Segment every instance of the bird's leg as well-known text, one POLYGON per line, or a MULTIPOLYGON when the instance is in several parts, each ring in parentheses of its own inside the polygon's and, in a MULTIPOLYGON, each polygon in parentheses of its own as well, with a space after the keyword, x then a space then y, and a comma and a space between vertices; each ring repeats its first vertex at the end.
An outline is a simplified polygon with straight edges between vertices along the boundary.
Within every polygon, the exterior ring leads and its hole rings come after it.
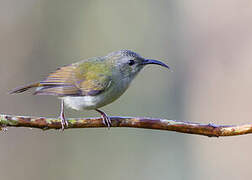
POLYGON ((61 103, 61 110, 60 115, 61 123, 62 129, 61 127, 62 132, 65 128, 66 127, 67 128, 68 127, 68 123, 65 117, 64 112, 64 101, 62 98, 61 103))
POLYGON ((103 124, 108 127, 108 130, 112 125, 111 120, 106 114, 106 113, 98 109, 94 109, 101 114, 103 120, 103 124))

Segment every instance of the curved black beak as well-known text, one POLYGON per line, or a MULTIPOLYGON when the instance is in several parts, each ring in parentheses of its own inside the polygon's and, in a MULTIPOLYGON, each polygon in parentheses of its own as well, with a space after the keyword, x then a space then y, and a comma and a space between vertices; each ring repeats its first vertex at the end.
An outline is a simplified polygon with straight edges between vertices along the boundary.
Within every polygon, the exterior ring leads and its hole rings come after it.
POLYGON ((149 59, 144 59, 141 64, 142 65, 152 64, 156 64, 164 67, 170 69, 170 67, 162 62, 157 60, 149 59))

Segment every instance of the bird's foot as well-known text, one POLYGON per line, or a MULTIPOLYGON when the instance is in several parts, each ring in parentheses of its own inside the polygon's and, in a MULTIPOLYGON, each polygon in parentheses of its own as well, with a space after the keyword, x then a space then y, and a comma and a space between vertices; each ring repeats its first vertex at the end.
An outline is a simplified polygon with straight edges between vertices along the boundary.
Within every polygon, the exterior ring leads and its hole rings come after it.
POLYGON ((64 102, 62 99, 61 104, 61 108, 60 117, 59 117, 61 120, 61 131, 64 131, 65 128, 68 128, 68 122, 65 117, 64 112, 64 102))
POLYGON ((103 120, 103 124, 108 127, 109 130, 111 126, 112 128, 112 123, 110 117, 108 117, 106 113, 98 109, 95 110, 100 113, 103 120))
POLYGON ((61 119, 61 131, 64 131, 65 128, 68 128, 68 122, 65 117, 64 113, 61 113, 59 118, 61 119))
POLYGON ((103 124, 108 127, 109 130, 112 125, 110 117, 102 115, 103 120, 103 124))

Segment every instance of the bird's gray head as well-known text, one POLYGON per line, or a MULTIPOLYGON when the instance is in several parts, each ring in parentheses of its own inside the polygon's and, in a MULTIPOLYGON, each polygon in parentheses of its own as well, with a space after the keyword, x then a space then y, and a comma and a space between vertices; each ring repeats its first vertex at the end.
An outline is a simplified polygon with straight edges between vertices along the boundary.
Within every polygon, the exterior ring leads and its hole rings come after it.
POLYGON ((169 66, 168 66, 160 61, 152 59, 147 59, 142 57, 138 54, 132 51, 128 50, 122 50, 114 52, 113 52, 107 55, 106 58, 110 63, 114 65, 115 68, 119 70, 124 77, 129 77, 127 76, 133 77, 145 66, 149 64, 154 64, 162 66, 169 69, 169 66))

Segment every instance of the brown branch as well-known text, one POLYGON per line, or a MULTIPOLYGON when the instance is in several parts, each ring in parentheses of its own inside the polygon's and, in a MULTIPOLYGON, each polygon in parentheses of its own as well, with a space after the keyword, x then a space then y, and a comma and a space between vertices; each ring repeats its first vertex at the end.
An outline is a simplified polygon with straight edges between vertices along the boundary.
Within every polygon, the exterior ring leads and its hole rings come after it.
MULTIPOLYGON (((158 119, 139 117, 140 118, 132 117, 111 117, 112 127, 125 127, 140 128, 161 130, 176 131, 176 132, 192 134, 202 135, 210 137, 229 136, 242 135, 252 133, 252 124, 240 125, 230 125, 222 126, 224 125, 204 124, 178 121, 174 120, 158 119)), ((61 124, 59 119, 39 117, 20 116, 8 115, 0 114, 0 127, 22 127, 39 128, 44 130, 51 129, 61 129, 61 124)), ((73 118, 68 120, 69 124, 69 128, 92 128, 105 127, 103 123, 101 118, 89 118, 77 119, 73 118)))

